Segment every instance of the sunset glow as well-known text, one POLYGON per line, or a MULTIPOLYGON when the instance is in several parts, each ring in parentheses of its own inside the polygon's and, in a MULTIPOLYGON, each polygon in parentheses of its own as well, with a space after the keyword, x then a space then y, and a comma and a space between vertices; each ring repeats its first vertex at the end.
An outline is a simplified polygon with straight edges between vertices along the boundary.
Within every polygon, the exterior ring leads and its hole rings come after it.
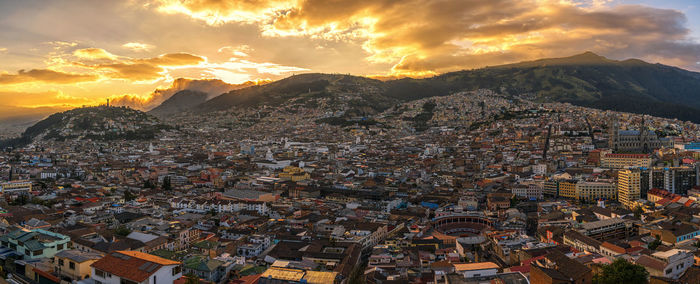
POLYGON ((138 108, 147 108, 155 90, 170 87, 177 78, 202 79, 219 79, 227 83, 262 82, 306 72, 349 73, 379 78, 424 77, 446 72, 548 57, 566 56, 589 50, 614 59, 638 58, 700 71, 700 45, 696 39, 698 28, 694 15, 698 13, 692 1, 672 1, 663 5, 635 1, 455 0, 424 1, 364 0, 255 0, 233 1, 199 0, 131 0, 127 1, 17 1, 0 4, 0 97, 6 106, 37 107, 70 107, 103 103, 107 98, 138 108))

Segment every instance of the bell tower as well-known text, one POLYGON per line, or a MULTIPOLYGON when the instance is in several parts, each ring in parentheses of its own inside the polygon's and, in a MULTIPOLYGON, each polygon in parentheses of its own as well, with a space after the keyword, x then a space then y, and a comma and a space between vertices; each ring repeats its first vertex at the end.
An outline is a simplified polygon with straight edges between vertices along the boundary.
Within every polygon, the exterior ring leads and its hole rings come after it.
POLYGON ((613 151, 617 151, 619 140, 619 123, 617 117, 615 117, 610 121, 609 130, 609 148, 613 150, 613 151))

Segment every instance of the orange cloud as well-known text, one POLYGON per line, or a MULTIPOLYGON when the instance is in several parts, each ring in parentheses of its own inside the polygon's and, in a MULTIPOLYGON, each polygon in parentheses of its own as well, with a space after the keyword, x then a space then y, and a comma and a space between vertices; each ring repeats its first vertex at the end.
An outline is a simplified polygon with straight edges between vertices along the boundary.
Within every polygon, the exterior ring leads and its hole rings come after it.
POLYGON ((191 90, 206 93, 212 98, 219 95, 233 90, 266 83, 270 81, 265 80, 257 81, 250 81, 239 84, 229 84, 217 79, 204 79, 198 80, 179 78, 174 80, 170 87, 163 89, 158 89, 146 96, 141 96, 132 94, 128 94, 110 97, 111 104, 130 107, 143 110, 149 110, 156 107, 176 93, 183 90, 191 90))
POLYGON ((23 70, 19 70, 17 74, 0 74, 0 85, 4 85, 25 83, 38 82, 60 84, 66 84, 82 82, 94 81, 98 79, 98 77, 94 75, 66 73, 62 72, 45 69, 32 69, 27 71, 23 70))
POLYGON ((158 56, 153 58, 136 60, 138 62, 144 62, 155 65, 162 66, 172 66, 191 65, 195 65, 201 62, 205 61, 205 58, 198 56, 186 53, 171 53, 158 56))
POLYGON ((148 51, 153 48, 154 48, 154 46, 149 44, 134 42, 130 42, 122 45, 123 48, 129 49, 136 52, 143 52, 148 51))
POLYGON ((2 100, 2 105, 11 106, 31 107, 44 106, 54 107, 59 106, 72 106, 92 103, 92 101, 86 98, 69 96, 60 91, 31 92, 13 91, 0 91, 0 97, 2 100))
POLYGON ((292 7, 296 1, 288 0, 252 0, 230 1, 206 0, 154 0, 159 11, 171 14, 178 14, 183 13, 197 19, 205 21, 211 25, 219 25, 230 21, 253 23, 261 21, 268 18, 278 11, 288 9, 292 7))
POLYGON ((372 63, 393 64, 390 75, 431 74, 459 69, 479 67, 545 57, 562 56, 590 50, 612 57, 638 57, 644 59, 658 59, 664 62, 687 62, 682 67, 700 69, 700 44, 693 42, 685 25, 685 16, 682 12, 637 5, 611 6, 609 1, 592 1, 584 5, 577 1, 543 0, 410 0, 403 1, 387 0, 331 0, 266 1, 154 0, 155 7, 161 12, 184 14, 212 25, 221 25, 227 23, 255 23, 266 37, 304 37, 334 41, 344 41, 360 45, 369 54, 365 59, 372 63))
POLYGON ((106 59, 113 60, 117 58, 118 57, 114 55, 101 48, 86 48, 82 49, 74 50, 73 55, 75 56, 84 59, 106 59))
POLYGON ((156 80, 163 77, 167 67, 172 67, 196 65, 205 61, 206 59, 200 56, 184 53, 174 53, 164 54, 157 57, 150 58, 136 59, 124 57, 110 56, 103 56, 106 54, 112 54, 100 49, 94 48, 82 49, 73 53, 79 58, 71 63, 72 65, 97 72, 102 72, 106 77, 136 81, 156 80), (97 62, 81 59, 108 59, 107 62, 97 62))

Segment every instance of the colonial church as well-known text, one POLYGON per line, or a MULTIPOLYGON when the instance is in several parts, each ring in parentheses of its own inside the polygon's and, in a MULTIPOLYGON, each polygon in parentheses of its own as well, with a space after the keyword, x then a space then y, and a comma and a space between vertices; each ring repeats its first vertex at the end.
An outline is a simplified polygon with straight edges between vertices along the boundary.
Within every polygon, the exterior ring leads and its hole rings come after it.
POLYGON ((620 130, 619 126, 619 122, 617 119, 613 119, 609 129, 610 133, 609 144, 610 149, 616 152, 637 152, 648 153, 655 149, 663 147, 669 147, 670 139, 660 139, 655 132, 649 129, 646 125, 644 118, 638 130, 620 130))

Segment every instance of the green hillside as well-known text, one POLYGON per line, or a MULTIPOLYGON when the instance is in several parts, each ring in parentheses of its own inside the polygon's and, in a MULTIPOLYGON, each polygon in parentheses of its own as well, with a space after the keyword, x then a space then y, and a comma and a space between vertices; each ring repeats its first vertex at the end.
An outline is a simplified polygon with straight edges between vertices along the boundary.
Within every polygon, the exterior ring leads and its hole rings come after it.
POLYGON ((171 127, 161 123, 154 117, 140 111, 125 107, 112 107, 100 106, 79 108, 54 114, 26 129, 20 137, 0 142, 2 147, 15 147, 27 145, 36 139, 61 141, 71 139, 87 139, 101 141, 126 139, 124 140, 140 140, 153 139, 158 132, 171 127))

